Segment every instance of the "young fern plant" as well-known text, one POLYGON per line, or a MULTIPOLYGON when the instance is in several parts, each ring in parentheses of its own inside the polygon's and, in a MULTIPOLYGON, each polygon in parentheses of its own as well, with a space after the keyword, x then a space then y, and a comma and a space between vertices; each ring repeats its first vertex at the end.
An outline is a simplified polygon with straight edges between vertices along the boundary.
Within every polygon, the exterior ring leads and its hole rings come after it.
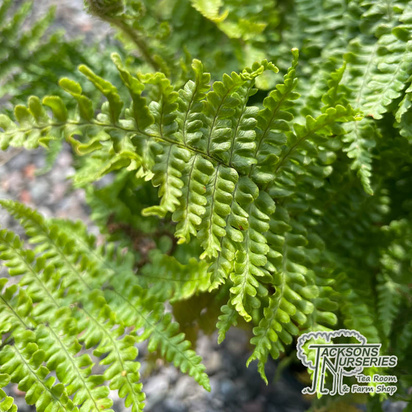
MULTIPOLYGON (((408 360, 399 354, 411 343, 410 302, 411 222, 409 190, 412 152, 406 119, 410 113, 410 90, 403 87, 410 73, 409 37, 410 7, 401 2, 389 16, 367 2, 352 2, 343 22, 337 21, 343 12, 334 0, 321 7, 340 37, 334 40, 315 16, 303 17, 308 1, 299 1, 287 19, 306 21, 314 39, 312 46, 298 36, 293 40, 302 44, 303 69, 298 69, 299 50, 291 48, 292 65, 285 70, 285 57, 280 58, 280 69, 267 59, 255 62, 245 69, 224 74, 221 81, 214 81, 200 60, 193 59, 190 73, 182 62, 183 74, 170 62, 171 73, 163 69, 169 58, 152 37, 144 44, 144 32, 154 24, 153 10, 132 2, 88 2, 90 12, 119 28, 155 72, 137 72, 115 52, 111 57, 119 78, 102 77, 85 64, 78 67, 84 83, 65 77, 59 80, 60 93, 43 97, 30 96, 26 105, 16 105, 13 117, 0 114, 0 146, 3 151, 9 147, 48 148, 64 141, 71 145, 77 163, 73 183, 86 190, 93 217, 106 237, 106 245, 100 248, 82 223, 43 218, 38 212, 12 200, 0 200, 1 207, 17 219, 25 230, 27 242, 6 229, 0 231, 0 258, 16 281, 2 278, 0 301, 0 384, 15 382, 38 411, 80 410, 85 411, 111 410, 110 389, 117 390, 125 405, 136 412, 144 408, 144 393, 140 381, 137 342, 148 341, 148 347, 210 390, 209 377, 179 323, 179 303, 194 312, 193 298, 208 295, 208 308, 213 307, 219 344, 236 324, 250 325, 252 351, 246 365, 256 361, 260 375, 268 383, 265 371, 267 359, 280 357, 301 333, 345 327, 358 330, 371 342, 380 343, 386 352, 400 355, 399 373, 408 368, 408 360), (110 173, 114 181, 100 189, 92 184, 110 173), (261 99, 262 87, 276 80, 280 81, 261 99), (363 40, 375 51, 370 55, 359 46, 363 40), (386 141, 377 139, 379 133, 393 134, 386 141), (91 84, 96 90, 92 98, 85 92, 91 84), (366 75, 357 76, 368 58, 366 75), (371 181, 372 161, 378 177, 371 181), (346 50, 341 43, 353 37, 346 50), (319 76, 314 67, 323 61, 319 76), (379 155, 369 150, 377 144, 379 155), (405 321, 394 324, 397 315, 405 321)), ((241 39, 248 47, 248 30, 256 30, 250 50, 262 50, 263 23, 251 19, 246 26, 229 0, 226 11, 194 1, 186 14, 199 13, 232 39, 241 39)), ((13 400, 1 391, 3 410, 16 410, 13 400)), ((399 378, 399 388, 406 388, 409 381, 399 378)))
MULTIPOLYGON (((82 92, 81 86, 72 80, 62 79, 59 85, 77 101, 77 110, 69 110, 59 97, 30 98, 27 107, 20 105, 15 108, 16 123, 4 115, 0 119, 2 148, 24 144, 30 148, 64 138, 71 143, 77 154, 88 157, 75 178, 76 184, 87 184, 114 170, 124 168, 159 187, 160 204, 144 208, 141 214, 163 218, 170 212, 176 225, 172 225, 179 244, 190 243, 193 237, 197 238, 203 251, 187 263, 187 269, 172 256, 162 262, 171 272, 170 282, 155 278, 161 270, 154 262, 153 290, 138 285, 148 274, 133 271, 133 260, 127 266, 111 261, 114 252, 94 251, 94 241, 86 234, 79 235, 79 227, 66 228, 46 221, 37 213, 18 203, 3 200, 1 205, 21 222, 35 248, 27 251, 18 238, 8 231, 2 232, 3 258, 13 274, 23 275, 20 285, 4 289, 3 317, 14 316, 6 332, 5 359, 15 350, 19 355, 3 368, 13 381, 20 381, 31 370, 30 384, 37 388, 27 400, 42 410, 46 401, 58 408, 93 410, 108 406, 108 389, 99 385, 106 381, 136 410, 142 407, 143 394, 139 383, 136 341, 149 338, 149 350, 156 350, 210 390, 204 367, 164 308, 165 300, 186 298, 197 292, 225 288, 226 298, 218 324, 220 342, 237 317, 256 324, 252 342, 256 347, 249 361, 258 359, 260 372, 265 380, 264 366, 269 353, 277 357, 305 325, 314 309, 312 301, 319 288, 304 277, 308 269, 297 263, 308 241, 284 206, 276 206, 274 199, 290 199, 300 183, 289 180, 290 170, 307 168, 304 185, 321 185, 325 167, 315 164, 319 144, 327 154, 336 149, 333 139, 343 131, 339 124, 359 119, 350 105, 326 107, 317 118, 307 116, 305 125, 293 123, 292 106, 298 95, 295 91, 298 51, 293 49, 293 63, 284 80, 264 101, 262 109, 247 105, 256 78, 266 70, 278 71, 273 64, 263 61, 238 74, 225 75, 222 81, 209 84, 210 77, 197 59, 193 63, 195 79, 176 92, 162 73, 133 76, 125 68, 117 55, 112 58, 131 97, 129 104, 123 102, 114 86, 83 65, 79 69, 107 99, 96 118, 92 103, 82 92), (80 350, 93 348, 96 356, 106 355, 100 363, 109 366, 103 375, 92 375, 92 361, 87 354, 76 357, 80 350), (142 92, 148 85, 157 99, 148 103, 142 92), (302 152, 311 151, 315 156, 307 160, 302 152), (21 330, 28 332, 19 348, 21 330), (179 288, 169 288, 175 281, 184 282, 179 288), (47 376, 55 370, 59 383, 47 376), (26 352, 22 348, 29 341, 33 350, 26 352), (256 310, 263 307, 262 317, 256 310)), ((337 320, 327 311, 323 320, 332 324, 337 320)), ((20 383, 22 390, 29 390, 26 382, 20 383)))

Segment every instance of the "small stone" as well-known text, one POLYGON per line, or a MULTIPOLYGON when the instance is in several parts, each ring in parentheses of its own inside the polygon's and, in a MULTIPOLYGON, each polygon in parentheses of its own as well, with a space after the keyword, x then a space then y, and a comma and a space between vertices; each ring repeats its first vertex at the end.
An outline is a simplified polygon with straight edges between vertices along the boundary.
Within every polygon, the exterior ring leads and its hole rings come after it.
POLYGON ((221 381, 220 386, 220 392, 222 396, 225 401, 233 401, 236 397, 237 389, 235 385, 231 380, 226 379, 221 381))
POLYGON ((24 183, 21 173, 18 171, 13 171, 8 174, 8 176, 5 176, 1 183, 3 191, 18 193, 21 189, 23 187, 24 183))
POLYGON ((9 167, 14 170, 18 170, 22 169, 30 163, 31 163, 31 157, 34 157, 36 152, 38 156, 42 156, 38 150, 29 152, 25 150, 23 150, 18 154, 11 159, 8 163, 9 167))
POLYGON ((161 374, 151 377, 150 379, 145 385, 144 383, 143 389, 146 394, 146 410, 156 410, 154 409, 150 409, 155 407, 158 403, 165 399, 167 395, 169 386, 167 377, 161 374))
POLYGON ((30 204, 32 200, 30 192, 27 190, 22 190, 19 197, 20 202, 27 204, 30 204))
POLYGON ((182 402, 172 398, 167 398, 164 403, 164 409, 168 412, 186 412, 189 410, 188 409, 182 402))
POLYGON ((264 410, 262 402, 258 400, 254 400, 256 401, 251 401, 247 402, 242 405, 242 412, 264 412, 264 410))
POLYGON ((235 328, 231 328, 227 333, 225 343, 226 341, 226 346, 227 350, 235 355, 239 356, 245 353, 245 350, 248 343, 248 338, 245 332, 239 329, 235 328))
POLYGON ((184 399, 192 394, 197 390, 197 386, 198 386, 191 377, 187 375, 182 375, 178 380, 173 390, 173 397, 176 399, 184 399))
POLYGON ((204 358, 204 362, 203 362, 206 367, 206 372, 210 375, 216 374, 222 367, 222 359, 220 353, 218 352, 213 351, 208 356, 204 358))
POLYGON ((401 412, 405 410, 406 410, 407 404, 407 402, 401 401, 391 402, 393 401, 388 400, 383 404, 383 408, 382 408, 384 412, 401 412))
POLYGON ((24 169, 23 173, 24 173, 25 178, 30 180, 34 180, 35 177, 36 167, 34 164, 28 164, 24 169))
POLYGON ((149 382, 146 383, 144 387, 145 387, 145 391, 148 396, 152 395, 153 394, 161 392, 165 392, 168 390, 168 386, 167 377, 161 374, 152 377, 149 382))
POLYGON ((30 189, 30 192, 32 200, 35 204, 43 203, 43 202, 47 201, 48 198, 50 193, 50 189, 51 189, 50 185, 47 181, 37 179, 32 185, 30 189))

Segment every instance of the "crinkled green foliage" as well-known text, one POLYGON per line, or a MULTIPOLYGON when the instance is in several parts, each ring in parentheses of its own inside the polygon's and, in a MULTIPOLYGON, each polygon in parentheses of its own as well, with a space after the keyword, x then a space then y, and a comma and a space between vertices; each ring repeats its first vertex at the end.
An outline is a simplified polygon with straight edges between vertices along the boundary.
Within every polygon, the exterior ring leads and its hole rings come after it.
MULTIPOLYGON (((306 0, 277 4, 264 0, 250 3, 239 1, 163 1, 160 8, 152 2, 86 0, 90 12, 118 29, 118 37, 132 54, 125 60, 115 53, 111 56, 119 77, 115 79, 83 64, 78 70, 87 80, 67 76, 59 80, 60 92, 41 98, 33 96, 14 108, 14 117, 0 114, 0 148, 43 146, 56 153, 59 142, 68 141, 75 155, 74 185, 85 188, 92 216, 108 243, 100 248, 81 223, 43 219, 37 212, 17 203, 2 200, 2 206, 20 221, 34 249, 28 248, 12 232, 1 231, 0 256, 12 276, 21 276, 18 283, 9 287, 3 280, 0 321, 3 344, 0 354, 8 362, 0 372, 5 386, 10 381, 33 387, 26 399, 44 411, 48 403, 58 410, 111 408, 107 387, 117 391, 133 411, 143 408, 143 399, 136 343, 147 339, 148 347, 210 389, 205 369, 183 332, 188 326, 178 324, 180 304, 205 331, 204 311, 217 328, 219 344, 233 325, 250 326, 252 350, 247 365, 254 361, 264 381, 267 359, 280 357, 301 333, 345 327, 358 330, 371 342, 380 342, 385 353, 399 356, 399 396, 409 384, 403 372, 411 367, 410 357, 402 355, 412 343, 410 282, 412 255, 411 145, 412 13, 410 2, 306 0), (93 373, 92 352, 104 370, 100 376, 93 373), (166 310, 171 302, 173 315, 166 310)), ((13 410, 12 400, 1 393, 5 410, 13 410)), ((367 373, 385 373, 372 368, 367 373)))

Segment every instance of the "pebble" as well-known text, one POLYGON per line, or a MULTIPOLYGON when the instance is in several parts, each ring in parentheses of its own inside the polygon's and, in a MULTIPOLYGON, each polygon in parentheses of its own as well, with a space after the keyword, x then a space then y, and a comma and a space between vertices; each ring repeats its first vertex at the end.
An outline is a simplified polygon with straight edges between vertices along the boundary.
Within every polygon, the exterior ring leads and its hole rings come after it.
POLYGON ((148 382, 144 384, 144 391, 146 394, 147 399, 146 400, 146 411, 154 410, 155 411, 154 407, 159 403, 165 400, 168 392, 169 387, 168 380, 166 376, 162 374, 159 374, 152 377, 148 382))
POLYGON ((220 393, 223 399, 224 399, 230 402, 231 401, 236 397, 237 393, 237 389, 234 382, 231 380, 225 379, 221 381, 220 382, 220 393))
POLYGON ((197 390, 198 385, 197 384, 193 379, 193 378, 187 375, 185 375, 180 377, 177 381, 173 390, 173 397, 179 399, 184 399, 192 394, 193 394, 193 392, 197 390))
POLYGON ((188 412, 188 407, 183 404, 182 400, 176 400, 172 398, 167 398, 164 403, 163 406, 163 410, 169 412, 188 412))

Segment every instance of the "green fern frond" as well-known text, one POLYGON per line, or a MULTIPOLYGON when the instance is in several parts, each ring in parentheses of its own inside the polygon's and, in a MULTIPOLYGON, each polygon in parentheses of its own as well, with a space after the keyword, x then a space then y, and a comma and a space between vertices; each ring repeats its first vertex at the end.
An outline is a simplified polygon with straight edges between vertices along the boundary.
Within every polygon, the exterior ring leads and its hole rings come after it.
POLYGON ((126 332, 125 327, 121 323, 117 321, 117 316, 111 309, 104 298, 102 292, 94 290, 90 296, 89 304, 85 303, 82 308, 87 318, 83 318, 79 323, 79 330, 85 330, 79 341, 84 343, 86 347, 95 346, 93 354, 99 357, 106 355, 100 362, 101 365, 108 366, 102 377, 104 381, 110 381, 110 389, 118 391, 120 397, 124 399, 126 407, 132 406, 132 411, 139 411, 143 409, 145 396, 142 390, 139 371, 140 367, 140 363, 136 361, 138 352, 135 346, 137 339, 133 332, 126 332), (94 325, 92 329, 90 323, 94 325))
POLYGON ((355 290, 350 285, 345 274, 341 273, 337 279, 336 286, 341 296, 340 309, 344 316, 344 324, 348 329, 361 330, 363 331, 363 335, 367 338, 368 342, 379 342, 379 334, 376 325, 375 317, 370 308, 366 303, 365 304, 355 290))
POLYGON ((143 268, 139 277, 139 282, 144 288, 149 290, 149 294, 163 301, 169 300, 171 303, 177 301, 187 299, 199 292, 204 292, 210 288, 210 275, 207 271, 207 263, 204 261, 198 261, 192 257, 185 265, 181 264, 177 259, 172 256, 164 255, 154 250, 150 257, 152 262, 143 268))
POLYGON ((135 285, 133 288, 128 287, 128 296, 125 297, 116 291, 108 289, 105 294, 109 303, 114 307, 122 308, 122 313, 119 313, 120 319, 128 326, 132 326, 137 329, 143 328, 143 334, 139 336, 139 340, 149 339, 148 349, 151 351, 159 350, 162 356, 182 370, 183 373, 187 373, 206 389, 210 391, 210 386, 208 377, 204 371, 206 367, 200 363, 201 359, 194 351, 190 349, 191 343, 184 339, 184 334, 179 331, 179 326, 176 322, 172 322, 171 314, 164 314, 163 304, 150 296, 146 298, 143 289, 135 285))
POLYGON ((229 304, 222 306, 221 310, 222 314, 219 316, 218 321, 216 326, 219 332, 218 341, 219 345, 225 339, 227 331, 233 326, 237 326, 237 317, 238 315, 236 310, 229 304))
MULTIPOLYGON (((8 364, 11 354, 29 366, 32 351, 40 363, 31 369, 31 376, 38 375, 37 383, 29 382, 36 394, 27 393, 27 402, 36 403, 38 410, 46 402, 73 411, 76 404, 83 410, 98 410, 111 407, 112 401, 108 398, 109 390, 103 383, 107 381, 111 389, 117 390, 127 406, 132 406, 133 411, 142 410, 144 398, 139 372, 139 363, 135 361, 137 356, 136 341, 149 337, 150 350, 158 348, 164 357, 191 375, 206 388, 210 387, 200 358, 189 347, 189 343, 179 331, 179 325, 171 320, 170 315, 165 315, 163 305, 157 300, 145 295, 138 285, 129 260, 116 258, 116 249, 109 245, 102 249, 96 248, 95 239, 86 233, 84 226, 48 222, 42 216, 23 205, 10 201, 1 201, 2 206, 20 220, 29 238, 36 246, 34 250, 24 249, 23 243, 12 233, 5 230, 0 232, 0 256, 14 276, 23 275, 21 284, 27 287, 26 291, 13 284, 1 296, 3 304, 0 311, 2 334, 10 334, 9 340, 3 344, 5 374, 9 373, 8 364), (111 295, 109 288, 107 301, 101 291, 92 287, 101 288, 105 282, 116 284, 112 279, 121 274, 125 282, 132 282, 131 287, 124 285, 111 295), (95 356, 104 357, 99 363, 106 368, 102 375, 92 374, 93 363, 88 353, 76 356, 83 349, 92 349, 95 356), (141 314, 138 322, 126 318, 125 324, 135 328, 144 327, 143 335, 139 336, 134 332, 128 331, 122 321, 128 310, 141 314), (32 341, 30 354, 26 354, 18 345, 32 341), (52 379, 43 380, 54 369, 59 383, 52 379), (122 302, 119 307, 113 296, 122 302), (128 299, 122 296, 127 292, 128 299), (73 395, 73 402, 68 398, 73 395)), ((22 375, 11 374, 12 380, 20 384, 26 390, 22 375)), ((4 278, 1 285, 2 289, 8 280, 4 278)), ((12 366, 17 368, 17 359, 12 366)), ((202 288, 208 288, 208 281, 202 288)))
POLYGON ((36 258, 33 251, 25 248, 18 236, 13 233, 6 230, 0 230, 0 259, 4 261, 10 276, 22 276, 21 285, 27 287, 27 291, 36 305, 33 310, 37 317, 41 317, 53 308, 57 310, 60 306, 59 301, 62 297, 64 290, 59 288, 60 279, 55 273, 55 267, 52 265, 48 265, 43 257, 36 258))
POLYGON ((277 85, 275 89, 264 99, 263 104, 264 108, 260 110, 257 116, 258 125, 255 153, 257 164, 251 167, 251 175, 257 184, 264 184, 273 180, 273 170, 272 163, 277 160, 279 153, 279 146, 286 142, 285 132, 290 130, 290 122, 293 118, 291 111, 293 105, 293 101, 299 98, 299 94, 293 91, 297 86, 296 68, 298 61, 298 50, 292 50, 293 56, 293 60, 292 65, 284 77, 284 83, 277 85))
POLYGON ((263 379, 267 382, 264 367, 269 354, 276 359, 284 349, 283 344, 290 344, 293 336, 299 335, 299 329, 296 324, 303 327, 306 323, 309 315, 315 310, 312 302, 319 294, 317 286, 308 284, 310 273, 305 264, 310 251, 304 248, 308 243, 306 233, 293 233, 293 227, 298 225, 290 219, 285 209, 278 206, 271 221, 267 237, 270 248, 268 256, 269 262, 275 273, 273 281, 276 291, 269 299, 267 305, 263 310, 263 316, 258 325, 253 330, 254 335, 250 342, 256 347, 246 363, 248 364, 254 360, 258 359, 258 369, 263 379))
POLYGON ((396 284, 392 279, 388 277, 380 276, 378 279, 377 291, 378 295, 378 314, 380 322, 381 327, 385 336, 389 336, 393 322, 399 312, 401 299, 399 292, 400 285, 396 284))
POLYGON ((77 339, 72 336, 73 331, 77 327, 73 325, 70 312, 67 307, 62 310, 56 312, 56 320, 46 325, 41 325, 36 329, 37 340, 39 345, 45 353, 45 361, 48 368, 56 371, 56 375, 60 382, 65 385, 65 390, 69 396, 74 395, 73 400, 74 404, 81 405, 80 410, 90 410, 95 411, 112 406, 112 401, 108 399, 109 389, 105 386, 101 386, 105 380, 102 375, 92 375, 92 367, 95 365, 88 353, 79 355, 82 348, 77 339), (63 335, 65 328, 71 328, 70 333, 63 335))
POLYGON ((368 119, 363 119, 362 121, 346 126, 347 134, 342 138, 346 145, 342 151, 346 152, 349 158, 354 159, 351 166, 353 170, 356 170, 366 193, 373 195, 373 190, 371 184, 370 178, 372 174, 372 156, 371 151, 376 145, 375 139, 378 132, 374 124, 368 119))
POLYGON ((9 374, 12 382, 18 382, 20 390, 26 392, 26 402, 30 405, 34 404, 37 411, 48 411, 52 409, 58 411, 78 411, 78 408, 73 406, 73 402, 68 397, 63 384, 59 383, 55 384, 55 378, 51 376, 47 378, 50 372, 46 367, 42 365, 45 356, 45 352, 38 348, 37 343, 27 341, 23 343, 21 341, 13 346, 5 346, 0 353, 0 358, 2 366, 1 371, 9 374))

